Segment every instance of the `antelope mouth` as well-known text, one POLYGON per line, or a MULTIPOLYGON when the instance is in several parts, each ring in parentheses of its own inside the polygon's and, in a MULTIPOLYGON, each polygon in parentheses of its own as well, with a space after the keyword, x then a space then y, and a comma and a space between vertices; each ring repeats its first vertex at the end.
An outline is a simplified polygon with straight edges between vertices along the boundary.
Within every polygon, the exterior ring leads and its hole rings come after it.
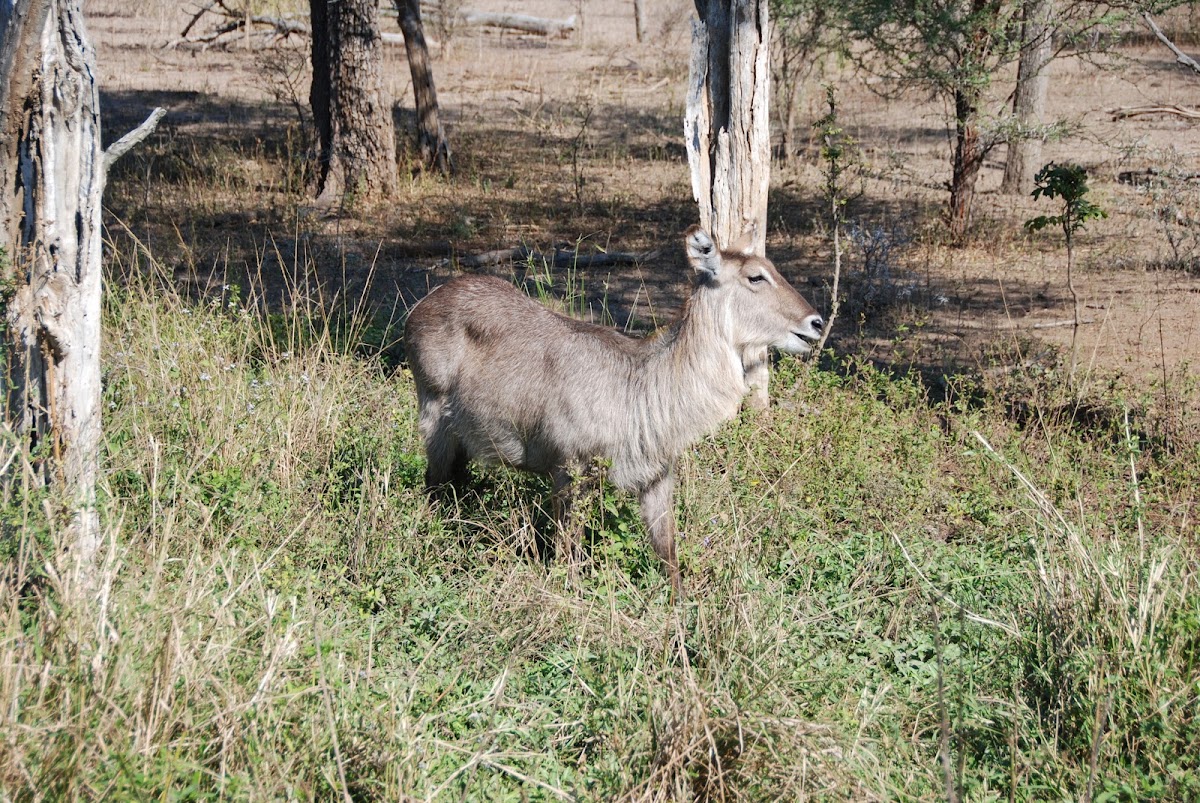
POLYGON ((805 357, 811 354, 813 350, 813 345, 820 337, 806 334, 794 330, 790 332, 791 336, 786 344, 776 345, 779 350, 796 356, 805 357))
POLYGON ((789 330, 792 338, 788 338, 794 343, 794 353, 804 356, 809 355, 813 350, 816 343, 820 341, 825 327, 824 320, 818 315, 814 314, 807 317, 802 323, 801 328, 789 330))

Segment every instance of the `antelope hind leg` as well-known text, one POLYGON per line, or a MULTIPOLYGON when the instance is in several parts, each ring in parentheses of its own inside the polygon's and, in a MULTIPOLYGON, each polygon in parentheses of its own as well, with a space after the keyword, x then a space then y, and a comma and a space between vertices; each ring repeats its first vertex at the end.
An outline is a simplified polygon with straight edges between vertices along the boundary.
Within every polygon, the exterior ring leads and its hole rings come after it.
POLYGON ((427 491, 435 491, 449 484, 461 485, 466 480, 468 455, 442 414, 443 403, 438 399, 423 400, 420 411, 419 429, 424 439, 427 462, 425 481, 427 491))

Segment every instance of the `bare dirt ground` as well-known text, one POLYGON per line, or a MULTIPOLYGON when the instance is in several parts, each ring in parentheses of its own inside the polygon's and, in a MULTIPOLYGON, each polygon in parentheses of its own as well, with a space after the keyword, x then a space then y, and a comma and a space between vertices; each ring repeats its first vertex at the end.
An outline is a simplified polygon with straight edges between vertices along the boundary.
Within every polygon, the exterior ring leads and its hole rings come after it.
MULTIPOLYGON (((350 299, 365 294, 380 308, 399 310, 458 270, 455 256, 518 245, 632 251, 668 246, 663 257, 636 266, 573 274, 597 314, 637 326, 662 321, 682 298, 687 278, 676 242, 695 217, 681 135, 691 3, 651 3, 648 41, 635 43, 631 4, 614 0, 471 0, 472 8, 582 19, 571 38, 553 39, 465 28, 447 32, 432 28, 437 86, 458 170, 450 182, 402 167, 405 184, 392 203, 329 220, 306 214, 302 191, 306 175, 307 42, 240 42, 227 48, 163 47, 181 32, 194 9, 164 2, 91 0, 86 8, 98 55, 107 140, 116 138, 160 104, 171 113, 160 134, 120 164, 109 190, 109 233, 115 244, 135 240, 200 293, 260 276, 269 296, 307 280, 350 299), (321 276, 299 276, 305 253, 317 256, 321 276)), ((846 259, 848 305, 831 346, 934 376, 1024 361, 1049 361, 1070 343, 1072 306, 1065 282, 1065 251, 1056 232, 1027 236, 1020 223, 1052 207, 998 194, 1004 148, 994 150, 984 169, 975 214, 977 234, 964 249, 944 246, 937 217, 945 201, 951 143, 943 104, 912 95, 887 101, 868 78, 831 65, 824 77, 840 90, 842 123, 860 141, 870 176, 850 213, 859 228, 846 259), (869 260, 863 243, 887 252, 869 260)), ((1071 136, 1046 146, 1044 160, 1077 161, 1090 169, 1095 198, 1110 214, 1079 238, 1077 282, 1086 310, 1078 348, 1082 364, 1144 383, 1185 372, 1200 346, 1200 230, 1195 179, 1156 189, 1120 181, 1120 174, 1173 165, 1182 173, 1200 171, 1200 126, 1163 115, 1112 121, 1109 109, 1150 103, 1200 106, 1200 77, 1177 68, 1165 47, 1132 44, 1104 68, 1075 58, 1053 64, 1050 109, 1074 127, 1071 136)), ((819 307, 828 308, 833 255, 819 211, 817 150, 811 141, 793 164, 774 173, 768 253, 819 307)), ((386 68, 402 149, 411 129, 411 89, 403 47, 389 47, 386 68)), ((820 89, 810 86, 802 117, 806 123, 822 113, 820 89)), ((992 108, 1000 111, 1010 84, 1001 79, 992 108)))

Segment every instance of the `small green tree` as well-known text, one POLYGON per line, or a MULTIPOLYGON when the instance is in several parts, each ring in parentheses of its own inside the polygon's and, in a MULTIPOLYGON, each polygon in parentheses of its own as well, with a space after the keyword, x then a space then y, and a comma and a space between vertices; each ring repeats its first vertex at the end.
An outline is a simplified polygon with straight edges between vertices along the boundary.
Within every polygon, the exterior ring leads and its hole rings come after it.
POLYGON ((889 79, 897 89, 913 88, 934 93, 952 104, 955 128, 947 221, 951 240, 957 243, 965 239, 971 220, 971 210, 977 179, 988 151, 1000 140, 981 131, 982 105, 992 79, 1001 67, 1016 58, 1020 50, 1020 38, 1016 33, 1021 3, 1012 0, 847 0, 844 11, 850 35, 871 46, 856 57, 865 70, 889 79))
POLYGON ((1024 225, 1027 231, 1038 231, 1050 226, 1059 226, 1064 233, 1067 255, 1067 285, 1073 301, 1074 314, 1073 321, 1070 375, 1073 381, 1077 359, 1077 335, 1081 322, 1080 300, 1073 282, 1073 236, 1089 221, 1108 217, 1106 212, 1087 197, 1089 191, 1086 168, 1076 164, 1059 165, 1050 161, 1034 176, 1035 188, 1031 195, 1036 199, 1047 198, 1060 200, 1062 204, 1060 213, 1056 215, 1042 215, 1028 220, 1024 225))
POLYGON ((835 88, 830 85, 825 85, 828 113, 812 124, 820 139, 824 181, 822 196, 833 240, 834 268, 831 303, 828 318, 815 352, 819 355, 823 349, 840 310, 839 290, 842 252, 841 243, 841 231, 846 219, 847 205, 862 192, 852 192, 852 181, 855 174, 861 179, 859 154, 856 142, 846 134, 839 120, 835 88))

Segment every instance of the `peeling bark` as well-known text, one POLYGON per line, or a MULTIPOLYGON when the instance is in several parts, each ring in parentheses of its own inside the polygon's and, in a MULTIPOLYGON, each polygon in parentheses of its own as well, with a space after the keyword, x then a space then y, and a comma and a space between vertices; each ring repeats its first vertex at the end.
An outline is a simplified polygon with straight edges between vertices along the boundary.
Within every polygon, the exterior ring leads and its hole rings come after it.
MULTIPOLYGON (((770 77, 768 0, 695 0, 699 18, 693 21, 692 54, 684 127, 693 194, 699 206, 700 223, 723 249, 729 247, 745 232, 752 230, 751 251, 765 256, 765 248, 770 167, 769 103, 770 77)), ((768 364, 764 353, 742 355, 751 391, 746 404, 754 409, 765 409, 768 405, 768 364)))
POLYGON ((736 0, 731 4, 698 0, 699 19, 693 22, 692 57, 685 123, 685 134, 694 195, 700 207, 700 222, 723 248, 731 245, 750 225, 756 228, 752 250, 760 255, 765 253, 767 202, 770 169, 769 100, 770 67, 768 13, 766 0, 736 0))
POLYGON ((41 480, 63 489, 70 510, 65 532, 69 553, 66 571, 86 588, 91 584, 101 534, 95 496, 100 436, 101 199, 105 181, 105 158, 101 148, 97 84, 94 73, 95 53, 84 28, 81 0, 20 0, 5 7, 3 39, 3 126, 6 147, 2 166, 4 247, 9 260, 5 277, 13 289, 6 306, 7 410, 10 425, 25 438, 41 480))

